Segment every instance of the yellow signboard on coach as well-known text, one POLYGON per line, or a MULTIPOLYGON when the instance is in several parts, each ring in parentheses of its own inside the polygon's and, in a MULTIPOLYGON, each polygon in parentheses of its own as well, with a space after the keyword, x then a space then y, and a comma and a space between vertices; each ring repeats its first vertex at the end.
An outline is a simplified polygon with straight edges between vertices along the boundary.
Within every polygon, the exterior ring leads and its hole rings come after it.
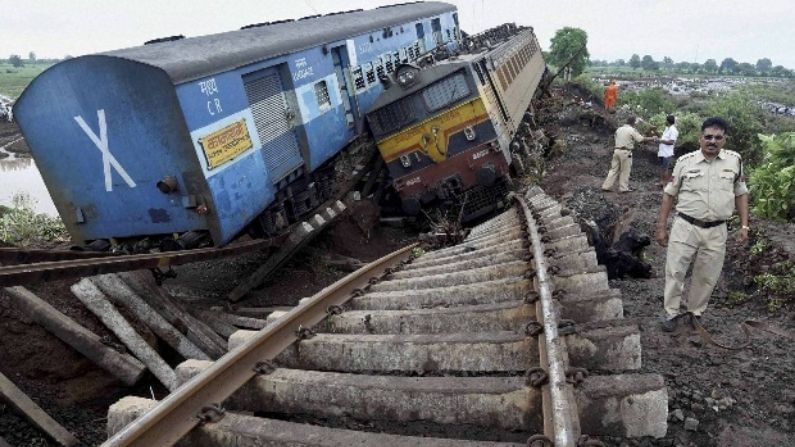
POLYGON ((208 170, 211 170, 229 161, 249 149, 254 147, 244 118, 224 127, 199 139, 199 143, 203 148, 208 164, 208 170))

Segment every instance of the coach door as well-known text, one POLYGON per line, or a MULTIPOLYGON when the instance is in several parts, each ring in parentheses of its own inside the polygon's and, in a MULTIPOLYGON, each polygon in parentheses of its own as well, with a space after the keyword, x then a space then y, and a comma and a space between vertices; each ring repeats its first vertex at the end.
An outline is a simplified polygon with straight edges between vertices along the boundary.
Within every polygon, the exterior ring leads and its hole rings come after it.
POLYGON ((347 53, 344 52, 346 46, 338 46, 331 49, 334 68, 338 83, 342 104, 345 112, 345 116, 348 127, 352 127, 354 124, 356 119, 354 110, 352 107, 352 103, 353 99, 349 89, 351 88, 346 81, 345 72, 349 65, 347 61, 347 53))
POLYGON ((287 177, 303 165, 303 160, 293 126, 296 115, 287 102, 280 74, 276 68, 269 68, 249 75, 244 78, 245 89, 254 118, 256 129, 262 145, 262 153, 273 184, 276 184, 287 177))

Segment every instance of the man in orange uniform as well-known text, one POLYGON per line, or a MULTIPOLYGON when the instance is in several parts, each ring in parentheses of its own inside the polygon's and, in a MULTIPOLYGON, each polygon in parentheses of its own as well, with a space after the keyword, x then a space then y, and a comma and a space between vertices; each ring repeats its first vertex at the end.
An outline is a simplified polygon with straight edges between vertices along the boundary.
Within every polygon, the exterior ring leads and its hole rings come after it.
POLYGON ((604 106, 606 111, 611 112, 615 107, 616 102, 618 97, 618 87, 615 82, 611 80, 608 86, 605 90, 604 95, 604 106))

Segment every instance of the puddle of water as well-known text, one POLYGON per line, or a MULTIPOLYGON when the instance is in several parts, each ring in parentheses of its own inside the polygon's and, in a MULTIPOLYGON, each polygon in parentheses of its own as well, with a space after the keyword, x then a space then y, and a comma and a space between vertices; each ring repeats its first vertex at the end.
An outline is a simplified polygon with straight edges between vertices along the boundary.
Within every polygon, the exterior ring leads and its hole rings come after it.
POLYGON ((18 158, 12 153, 9 157, 0 159, 0 205, 11 206, 15 193, 26 193, 32 200, 33 209, 39 213, 44 213, 51 216, 58 216, 55 206, 33 159, 29 158, 18 158))

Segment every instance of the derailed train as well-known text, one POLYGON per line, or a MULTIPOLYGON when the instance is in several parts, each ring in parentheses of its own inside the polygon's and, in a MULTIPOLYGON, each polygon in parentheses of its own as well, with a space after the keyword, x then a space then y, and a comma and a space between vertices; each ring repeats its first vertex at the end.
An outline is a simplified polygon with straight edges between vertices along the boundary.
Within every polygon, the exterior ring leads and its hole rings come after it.
POLYGON ((347 145, 368 130, 365 114, 385 91, 382 81, 400 66, 415 63, 431 48, 457 51, 461 37, 456 8, 443 2, 404 4, 247 26, 238 31, 185 39, 180 36, 153 41, 143 46, 80 57, 58 63, 37 77, 20 97, 14 112, 56 206, 74 241, 100 247, 111 242, 160 241, 161 247, 190 246, 194 241, 209 240, 215 245, 224 245, 247 228, 273 235, 312 212, 314 207, 331 196, 335 158, 347 145))
POLYGON ((545 71, 545 64, 533 30, 508 24, 482 35, 480 42, 469 41, 460 53, 422 68, 412 65, 399 66, 394 76, 397 85, 386 90, 378 99, 368 114, 368 121, 402 202, 403 211, 416 215, 425 204, 447 202, 461 207, 463 221, 470 220, 499 207, 506 193, 510 167, 514 162, 520 163, 525 148, 521 137, 520 126, 545 71))

